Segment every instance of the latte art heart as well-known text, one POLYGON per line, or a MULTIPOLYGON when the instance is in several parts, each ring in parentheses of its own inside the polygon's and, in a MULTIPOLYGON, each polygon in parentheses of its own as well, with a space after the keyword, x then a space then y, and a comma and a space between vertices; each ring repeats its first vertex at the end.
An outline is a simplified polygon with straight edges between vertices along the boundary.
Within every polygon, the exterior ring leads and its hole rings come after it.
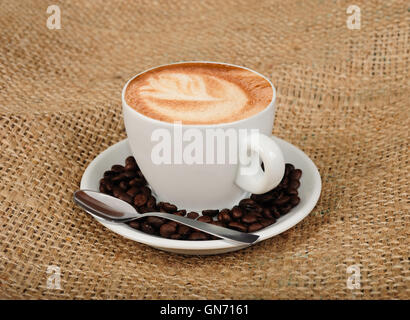
POLYGON ((170 122, 179 121, 190 124, 206 124, 230 122, 248 117, 266 108, 272 98, 272 89, 268 81, 255 73, 241 68, 217 64, 195 63, 186 63, 166 66, 151 70, 132 80, 127 88, 125 97, 128 104, 137 111, 147 116, 158 120, 170 122))

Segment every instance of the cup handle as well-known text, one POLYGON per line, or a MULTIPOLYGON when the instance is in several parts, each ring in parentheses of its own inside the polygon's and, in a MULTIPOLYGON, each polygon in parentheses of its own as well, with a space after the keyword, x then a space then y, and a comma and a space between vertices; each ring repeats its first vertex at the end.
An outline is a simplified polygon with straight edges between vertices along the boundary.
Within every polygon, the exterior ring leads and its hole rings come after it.
POLYGON ((254 133, 240 142, 243 152, 251 152, 251 159, 250 164, 244 164, 240 160, 237 175, 235 182, 239 187, 246 191, 256 194, 261 194, 269 191, 277 186, 281 181, 284 175, 285 169, 285 164, 283 155, 278 145, 274 142, 272 138, 260 133, 254 133), (264 172, 260 165, 260 160, 262 160, 264 167, 264 172))

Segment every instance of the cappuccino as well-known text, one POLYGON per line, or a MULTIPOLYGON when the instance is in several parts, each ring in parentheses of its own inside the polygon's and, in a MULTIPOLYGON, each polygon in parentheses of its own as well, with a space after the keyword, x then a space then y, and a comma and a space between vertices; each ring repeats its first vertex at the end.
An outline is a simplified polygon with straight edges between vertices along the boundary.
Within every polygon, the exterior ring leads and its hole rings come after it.
POLYGON ((260 112, 269 105, 273 97, 273 89, 269 81, 252 71, 238 67, 223 64, 195 62, 191 63, 180 63, 159 67, 148 71, 131 80, 125 91, 125 100, 129 106, 138 112, 148 117, 158 120, 172 123, 179 120, 184 124, 215 124, 232 122, 248 118, 260 112))

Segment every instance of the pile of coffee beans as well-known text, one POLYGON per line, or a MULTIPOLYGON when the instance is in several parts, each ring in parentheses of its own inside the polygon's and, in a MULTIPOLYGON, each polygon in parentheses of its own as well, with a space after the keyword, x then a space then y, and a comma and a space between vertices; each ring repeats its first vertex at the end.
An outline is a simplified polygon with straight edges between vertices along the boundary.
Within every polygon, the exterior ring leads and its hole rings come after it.
MULTIPOLYGON (((228 228, 251 233, 262 229, 276 222, 279 217, 288 213, 291 209, 299 204, 298 190, 302 173, 301 169, 297 169, 291 164, 286 164, 284 177, 277 187, 264 194, 252 194, 250 198, 241 200, 237 206, 220 210, 202 210, 201 215, 197 212, 188 212, 184 210, 179 210, 175 205, 165 202, 157 202, 150 189, 134 158, 130 156, 125 161, 124 165, 117 164, 104 173, 104 177, 100 181, 100 192, 111 195, 129 203, 140 213, 145 213, 155 211, 165 212, 228 228)), ((157 217, 145 217, 129 223, 131 227, 147 233, 172 239, 195 240, 209 240, 218 238, 173 221, 157 217)))

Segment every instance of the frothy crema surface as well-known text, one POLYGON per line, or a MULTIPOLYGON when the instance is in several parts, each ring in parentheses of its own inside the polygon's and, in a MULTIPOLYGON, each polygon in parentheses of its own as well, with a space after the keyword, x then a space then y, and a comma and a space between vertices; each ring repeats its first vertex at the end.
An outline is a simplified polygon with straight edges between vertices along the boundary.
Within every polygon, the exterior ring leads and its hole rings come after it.
POLYGON ((168 122, 180 121, 185 124, 214 124, 231 122, 247 118, 265 109, 271 101, 273 96, 273 90, 269 82, 259 75, 251 71, 237 67, 213 63, 182 63, 160 67, 146 72, 133 79, 126 88, 125 97, 127 104, 140 113, 153 119, 168 122))

